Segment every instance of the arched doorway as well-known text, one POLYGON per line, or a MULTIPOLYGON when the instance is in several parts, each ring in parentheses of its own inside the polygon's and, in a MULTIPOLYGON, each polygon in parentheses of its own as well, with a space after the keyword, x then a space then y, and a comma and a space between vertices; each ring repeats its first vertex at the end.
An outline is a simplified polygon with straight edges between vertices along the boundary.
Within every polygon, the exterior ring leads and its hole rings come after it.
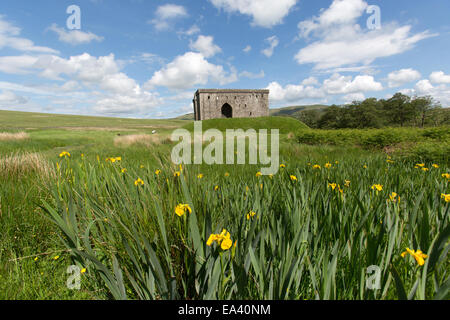
POLYGON ((226 103, 222 106, 221 110, 222 116, 224 118, 232 118, 233 114, 232 107, 227 103, 226 103))

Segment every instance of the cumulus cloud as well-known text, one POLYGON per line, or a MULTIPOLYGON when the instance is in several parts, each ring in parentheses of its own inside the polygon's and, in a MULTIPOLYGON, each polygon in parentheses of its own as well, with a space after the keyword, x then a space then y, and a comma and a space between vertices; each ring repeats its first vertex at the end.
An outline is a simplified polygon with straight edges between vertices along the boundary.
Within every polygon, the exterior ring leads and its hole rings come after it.
POLYGON ((238 12, 245 15, 251 16, 253 20, 252 19, 251 25, 270 28, 283 22, 284 17, 288 15, 290 11, 296 4, 298 0, 279 0, 275 1, 271 0, 209 0, 216 8, 224 10, 231 13, 238 12))
POLYGON ((147 92, 136 88, 137 89, 130 92, 119 94, 113 94, 102 98, 97 101, 94 106, 94 110, 99 113, 110 114, 116 114, 145 113, 151 111, 155 107, 161 104, 162 102, 158 95, 154 93, 147 92))
POLYGON ((336 68, 345 66, 368 65, 378 58, 386 57, 402 53, 411 49, 420 41, 434 35, 426 31, 416 34, 412 34, 410 25, 400 26, 394 23, 384 23, 381 28, 373 30, 363 29, 357 24, 357 20, 361 17, 369 5, 364 0, 334 0, 329 8, 322 11, 319 16, 299 23, 299 36, 303 38, 316 38, 314 42, 299 50, 294 59, 300 64, 313 63, 315 69, 325 69, 336 68))
POLYGON ((49 55, 38 57, 33 66, 41 77, 62 81, 66 81, 58 90, 69 95, 75 91, 80 89, 80 83, 90 91, 87 98, 94 106, 93 110, 100 113, 108 114, 129 113, 137 112, 142 113, 147 111, 162 103, 157 94, 142 89, 140 85, 133 79, 121 71, 121 65, 115 58, 113 54, 112 55, 96 57, 86 53, 66 59, 57 56, 49 55))
POLYGON ((120 67, 113 54, 106 56, 95 57, 85 52, 83 55, 73 56, 67 59, 52 55, 40 56, 34 65, 34 68, 41 69, 40 76, 51 79, 62 80, 61 75, 67 75, 86 83, 101 83, 105 78, 108 75, 119 73, 120 67))
POLYGON ((74 45, 85 44, 94 41, 102 42, 104 38, 95 34, 91 32, 84 32, 80 30, 71 30, 69 31, 57 26, 56 24, 52 24, 48 29, 54 32, 59 36, 59 40, 66 43, 74 45))
POLYGON ((187 89, 197 85, 204 85, 211 81, 222 85, 236 81, 237 77, 235 70, 229 73, 224 70, 223 66, 213 64, 207 61, 201 53, 193 52, 188 52, 183 55, 177 57, 160 70, 154 73, 151 79, 146 83, 146 87, 163 86, 173 89, 187 89))
MULTIPOLYGON (((426 95, 432 96, 436 100, 440 102, 443 107, 450 107, 450 86, 446 83, 438 83, 435 81, 427 79, 422 79, 415 84, 413 88, 406 88, 400 91, 403 93, 412 96, 428 96, 426 95)), ((440 75, 440 71, 436 71, 438 72, 433 72, 434 76, 433 78, 440 75)))
POLYGON ((270 100, 278 102, 289 102, 287 103, 299 102, 306 99, 323 99, 329 96, 335 95, 337 96, 342 95, 345 102, 357 100, 364 96, 364 92, 377 91, 383 90, 383 86, 371 76, 363 75, 359 75, 353 78, 352 76, 343 76, 339 74, 334 74, 329 78, 324 80, 321 85, 316 78, 312 77, 305 79, 299 84, 289 84, 284 87, 277 82, 273 82, 266 88, 270 90, 270 100))
POLYGON ((252 47, 249 45, 247 45, 243 50, 243 52, 248 53, 252 50, 252 47))
POLYGON ((38 58, 30 55, 22 55, 18 56, 4 56, 0 57, 0 71, 5 73, 14 74, 26 74, 32 72, 31 68, 32 69, 38 58))
POLYGON ((28 99, 18 95, 11 91, 3 91, 1 92, 0 93, 0 106, 5 107, 14 107, 14 106, 26 104, 28 101, 28 99))
POLYGON ((155 13, 155 18, 148 22, 153 24, 157 30, 162 31, 160 30, 165 30, 170 28, 172 23, 177 19, 189 16, 188 15, 187 11, 184 6, 173 4, 165 4, 167 5, 162 5, 158 7, 155 13))
POLYGON ((303 85, 318 85, 319 83, 317 78, 315 77, 309 77, 305 79, 302 82, 303 85))
POLYGON ((389 88, 398 87, 406 83, 415 81, 421 78, 421 74, 417 71, 413 69, 409 68, 407 69, 403 69, 396 71, 394 71, 388 74, 388 84, 389 88))
POLYGON ((191 50, 199 52, 205 57, 208 58, 213 56, 222 51, 222 49, 214 43, 214 37, 210 36, 199 35, 199 36, 195 42, 190 41, 190 45, 191 50))
POLYGON ((430 74, 430 79, 432 83, 439 84, 450 84, 450 75, 446 75, 443 71, 435 71, 437 72, 432 72, 431 76, 430 74))
POLYGON ((365 100, 365 95, 362 93, 350 93, 352 94, 348 94, 343 97, 344 101, 345 104, 349 104, 355 101, 361 101, 365 100))
POLYGON ((33 41, 25 38, 20 37, 21 29, 17 27, 6 21, 4 16, 0 14, 0 49, 9 48, 25 52, 36 52, 43 53, 58 54, 58 51, 48 47, 36 46, 33 41))
POLYGON ((325 91, 329 94, 345 94, 362 92, 371 91, 379 91, 383 90, 383 86, 380 82, 376 82, 373 76, 363 75, 358 75, 353 80, 351 76, 343 76, 339 74, 334 74, 328 79, 324 80, 323 87, 325 91))
POLYGON ((274 51, 274 49, 278 46, 279 42, 277 36, 272 36, 270 37, 265 39, 265 42, 268 43, 269 47, 266 48, 261 51, 266 57, 270 57, 273 55, 274 51))
POLYGON ((325 97, 325 93, 322 88, 318 88, 311 86, 297 85, 287 84, 284 88, 277 82, 271 82, 267 88, 271 91, 269 96, 270 100, 280 102, 278 101, 289 102, 294 102, 306 99, 316 99, 325 97))

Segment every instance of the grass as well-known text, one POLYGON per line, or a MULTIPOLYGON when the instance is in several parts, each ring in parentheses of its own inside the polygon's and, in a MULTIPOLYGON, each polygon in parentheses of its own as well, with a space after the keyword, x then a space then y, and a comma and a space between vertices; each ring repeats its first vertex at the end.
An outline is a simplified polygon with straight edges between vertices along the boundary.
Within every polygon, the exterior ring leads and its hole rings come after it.
MULTIPOLYGON (((447 258, 449 227, 449 206, 441 194, 449 194, 448 163, 440 159, 393 157, 389 160, 381 147, 367 148, 356 143, 341 145, 297 142, 303 124, 282 122, 278 119, 254 119, 256 128, 282 128, 280 159, 285 166, 273 177, 256 177, 259 166, 249 165, 223 166, 193 165, 184 167, 179 178, 173 173, 180 170, 168 157, 173 145, 168 139, 175 124, 189 128, 186 122, 158 122, 157 135, 151 135, 152 127, 139 120, 111 123, 108 130, 103 119, 72 118, 48 115, 47 124, 36 121, 35 115, 20 114, 14 125, 31 137, 22 141, 0 141, 0 163, 2 170, 0 194, 0 299, 155 299, 185 298, 194 299, 417 299, 448 298, 449 263, 447 258), (66 288, 67 267, 76 264, 88 270, 82 275, 81 290, 70 290, 66 288), (381 270, 381 290, 368 290, 365 282, 366 268, 376 264, 381 270), (233 247, 223 250, 219 244, 206 245, 210 234, 220 234, 224 227, 229 232, 233 247), (407 247, 429 254, 421 267, 411 255, 400 257, 407 247), (192 211, 179 216, 174 213, 178 204, 188 204, 192 211), (382 191, 371 190, 374 183, 383 185, 382 191), (108 157, 121 157, 121 161, 107 162, 108 157), (251 220, 245 217, 251 210, 257 213, 251 220), (58 157, 63 150, 71 153, 70 157, 58 157), (423 161, 427 171, 414 166, 423 161), (134 185, 139 177, 144 184, 134 185), (399 195, 391 201, 392 191, 399 195), (127 142, 115 146, 122 139, 127 142), (321 169, 312 169, 316 163, 321 169)), ((204 122, 204 128, 251 128, 251 120, 204 122)), ((418 132, 431 148, 438 148, 443 130, 418 132)), ((345 131, 333 131, 337 135, 347 135, 345 131)), ((350 136, 359 136, 354 130, 350 136)))
MULTIPOLYGON (((282 135, 299 130, 308 128, 305 124, 293 118, 281 117, 275 116, 277 117, 244 118, 238 119, 214 119, 202 121, 202 128, 204 131, 210 129, 217 129, 224 132, 227 129, 241 129, 245 130, 252 129, 256 130, 267 129, 269 134, 271 129, 278 129, 282 135)), ((194 123, 190 122, 182 127, 193 132, 194 129, 194 123)))
POLYGON ((395 128, 373 129, 365 129, 361 130, 355 129, 329 130, 298 130, 296 133, 297 142, 314 145, 355 146, 372 150, 383 150, 388 154, 413 160, 428 161, 440 161, 448 163, 450 159, 450 126, 445 127, 425 128, 426 129, 412 128, 395 128))

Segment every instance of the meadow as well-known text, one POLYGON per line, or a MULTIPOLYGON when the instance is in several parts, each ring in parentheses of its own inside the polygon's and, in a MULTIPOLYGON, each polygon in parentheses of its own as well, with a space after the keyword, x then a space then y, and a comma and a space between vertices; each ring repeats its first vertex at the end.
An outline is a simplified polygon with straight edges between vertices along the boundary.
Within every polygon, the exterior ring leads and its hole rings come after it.
POLYGON ((171 163, 170 152, 174 144, 168 137, 175 127, 192 128, 192 121, 112 119, 0 112, 0 299, 351 299, 449 299, 449 229, 450 176, 448 147, 449 127, 422 129, 336 130, 310 130, 300 122, 274 117, 244 121, 204 123, 204 129, 214 127, 224 130, 241 124, 243 128, 280 128, 280 171, 274 176, 261 176, 256 165, 189 165, 180 167, 171 163), (67 267, 77 265, 81 271, 81 290, 67 289, 67 267), (377 289, 370 285, 371 265, 379 270, 377 289))

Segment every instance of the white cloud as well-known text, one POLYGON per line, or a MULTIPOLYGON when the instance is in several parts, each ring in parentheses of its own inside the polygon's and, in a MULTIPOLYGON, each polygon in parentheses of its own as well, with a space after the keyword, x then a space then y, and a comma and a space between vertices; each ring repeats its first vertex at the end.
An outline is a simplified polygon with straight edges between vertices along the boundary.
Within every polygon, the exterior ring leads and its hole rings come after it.
POLYGON ((233 72, 229 73, 225 72, 222 66, 209 63, 201 53, 192 52, 188 52, 183 55, 177 57, 160 70, 154 73, 151 79, 146 83, 146 87, 163 86, 173 89, 187 89, 197 85, 204 85, 211 81, 222 85, 233 82, 237 80, 237 75, 233 72))
POLYGON ((253 73, 248 71, 244 71, 239 74, 240 77, 245 77, 251 79, 257 79, 264 78, 265 76, 265 74, 263 70, 262 70, 258 73, 253 73))
POLYGON ((84 54, 76 56, 72 56, 68 59, 55 56, 40 56, 34 65, 35 68, 41 70, 40 76, 51 79, 62 80, 61 76, 64 75, 70 76, 87 84, 97 84, 102 82, 105 78, 105 76, 119 73, 120 67, 113 54, 106 56, 95 57, 85 52, 84 54))
POLYGON ((247 45, 243 50, 243 52, 248 53, 252 50, 252 47, 249 45, 247 45))
POLYGON ((167 4, 158 7, 155 13, 155 18, 148 22, 153 24, 157 30, 165 30, 170 28, 172 23, 177 19, 189 16, 188 15, 187 11, 184 6, 172 4, 167 4))
POLYGON ((270 57, 273 55, 274 49, 278 46, 279 42, 277 36, 271 36, 273 37, 266 38, 265 41, 266 42, 269 44, 269 47, 261 51, 266 57, 270 57))
POLYGON ((89 43, 95 41, 101 42, 104 38, 100 36, 94 34, 90 32, 85 32, 78 30, 72 30, 68 31, 63 28, 58 27, 56 24, 52 24, 49 28, 49 30, 53 31, 58 34, 60 42, 61 41, 69 44, 76 45, 89 43))
POLYGON ((334 0, 328 9, 324 10, 319 17, 314 17, 311 19, 300 22, 298 26, 299 27, 301 36, 307 38, 313 32, 317 34, 321 34, 327 32, 332 27, 340 27, 341 25, 354 24, 359 17, 363 14, 368 5, 364 0, 334 0))
MULTIPOLYGON (((138 83, 121 71, 121 63, 115 59, 113 54, 97 57, 86 53, 66 59, 52 55, 43 55, 31 60, 27 63, 21 63, 22 68, 26 67, 42 77, 66 82, 60 86, 53 86, 45 88, 33 88, 7 83, 0 83, 0 88, 28 92, 40 95, 61 97, 73 101, 73 105, 80 102, 87 104, 94 105, 93 110, 99 113, 112 114, 140 112, 147 112, 162 102, 157 94, 142 89, 138 83), (78 92, 81 88, 80 84, 84 85, 85 92, 78 92)), ((27 61, 22 57, 18 57, 22 59, 9 59, 9 61, 27 61)), ((2 61, 0 57, 0 70, 2 67, 2 61)))
POLYGON ((318 85, 319 83, 317 79, 318 78, 313 77, 310 77, 305 79, 302 82, 303 85, 318 85))
POLYGON ((290 10, 294 7, 298 0, 276 0, 278 1, 270 0, 209 0, 216 8, 224 10, 228 12, 238 12, 242 14, 251 16, 253 20, 251 25, 269 28, 282 23, 285 16, 289 14, 290 10))
POLYGON ((450 84, 450 75, 446 75, 443 71, 435 71, 437 72, 432 72, 432 73, 429 78, 430 78, 431 82, 437 84, 450 84))
POLYGON ((348 94, 343 97, 344 101, 345 104, 349 104, 353 102, 354 101, 361 101, 365 100, 365 95, 362 93, 350 93, 352 94, 348 94))
POLYGON ((19 51, 58 54, 58 51, 47 47, 38 46, 34 45, 33 41, 28 39, 19 37, 21 29, 4 20, 4 16, 0 14, 0 49, 8 47, 19 51))
POLYGON ((429 80, 425 79, 426 80, 421 80, 415 84, 415 89, 419 94, 427 94, 431 93, 434 88, 432 84, 431 84, 429 80))
POLYGON ((14 74, 25 74, 30 73, 32 68, 38 59, 38 58, 33 56, 27 55, 21 55, 19 56, 4 56, 0 57, 0 71, 5 73, 14 74))
POLYGON ((382 85, 371 76, 363 75, 359 75, 354 78, 350 76, 343 76, 339 74, 334 74, 329 78, 324 80, 321 86, 315 77, 311 77, 303 80, 300 85, 289 84, 284 87, 277 82, 271 82, 267 88, 270 90, 270 100, 272 101, 292 103, 307 99, 323 99, 329 96, 336 95, 346 95, 342 98, 347 102, 353 99, 359 99, 364 96, 364 92, 379 91, 383 89, 382 85))
POLYGON ((190 27, 190 28, 186 30, 182 30, 177 32, 179 35, 190 36, 192 36, 200 32, 201 31, 199 27, 195 24, 190 27))
POLYGON ((14 107, 18 105, 22 105, 27 103, 28 101, 29 100, 21 96, 16 95, 14 92, 10 91, 3 91, 1 92, 0 93, 0 106, 5 107, 14 107))
POLYGON ((384 23, 380 29, 371 30, 362 28, 356 22, 363 14, 368 5, 364 0, 334 0, 329 8, 322 11, 319 16, 299 23, 299 36, 305 38, 314 36, 317 40, 303 48, 296 54, 295 59, 299 64, 313 63, 315 69, 325 69, 336 68, 344 66, 369 65, 376 59, 402 53, 413 48, 416 43, 426 38, 434 36, 427 31, 415 34, 411 34, 411 25, 399 26, 394 23, 384 23))
POLYGON ((356 76, 352 81, 352 76, 343 76, 339 74, 334 74, 328 79, 324 80, 323 87, 325 91, 329 94, 345 94, 362 92, 371 91, 380 91, 384 89, 381 83, 375 81, 373 76, 364 75, 360 75, 356 76))
POLYGON ((400 91, 403 93, 412 96, 424 96, 428 95, 433 97, 435 100, 440 102, 443 107, 450 107, 450 86, 444 83, 437 85, 433 85, 430 80, 424 79, 419 81, 415 84, 413 88, 407 88, 400 91))
POLYGON ((214 43, 214 38, 211 36, 207 36, 199 35, 199 36, 195 42, 190 41, 190 43, 189 47, 194 51, 200 52, 204 57, 209 58, 222 51, 222 49, 214 43))
POLYGON ((415 81, 421 78, 421 74, 417 71, 413 69, 409 68, 407 69, 403 69, 396 71, 394 71, 388 74, 388 85, 390 88, 397 87, 409 82, 415 81))
POLYGON ((142 114, 150 111, 162 103, 161 99, 156 94, 144 91, 140 90, 131 91, 125 94, 115 94, 104 97, 100 99, 96 102, 94 106, 94 110, 99 113, 110 114, 124 114, 137 113, 142 114))

